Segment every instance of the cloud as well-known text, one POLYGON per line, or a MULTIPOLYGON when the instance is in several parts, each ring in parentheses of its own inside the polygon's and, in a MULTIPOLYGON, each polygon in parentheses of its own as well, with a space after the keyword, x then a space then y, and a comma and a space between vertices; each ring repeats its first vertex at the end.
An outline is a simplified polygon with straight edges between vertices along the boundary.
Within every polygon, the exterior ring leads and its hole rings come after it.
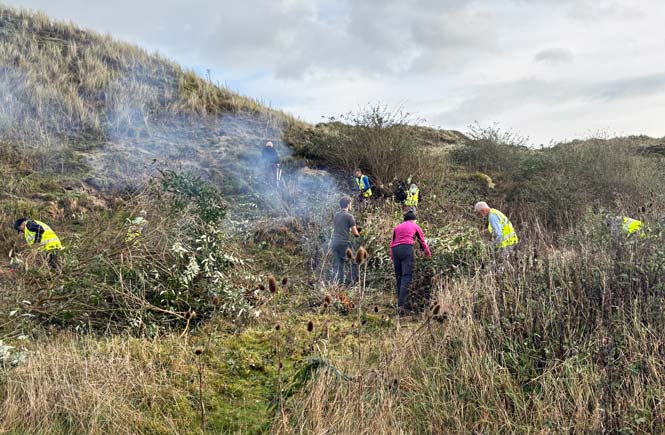
POLYGON ((586 103, 590 110, 601 105, 618 101, 665 94, 665 72, 655 74, 638 76, 606 81, 543 80, 531 78, 507 82, 495 83, 472 88, 467 91, 473 94, 464 99, 454 107, 437 115, 437 119, 446 120, 448 124, 467 124, 477 120, 483 122, 493 121, 507 111, 515 111, 521 108, 537 106, 542 107, 560 106, 573 102, 586 103))
POLYGON ((573 55, 571 51, 566 49, 560 48, 549 48, 541 50, 535 54, 534 58, 534 62, 542 62, 546 63, 555 64, 571 62, 573 58, 573 55))
POLYGON ((644 17, 644 16, 653 2, 649 0, 606 0, 602 1, 592 0, 513 0, 518 3, 527 4, 538 7, 547 6, 552 6, 564 9, 568 17, 576 20, 585 21, 604 19, 637 20, 644 17))

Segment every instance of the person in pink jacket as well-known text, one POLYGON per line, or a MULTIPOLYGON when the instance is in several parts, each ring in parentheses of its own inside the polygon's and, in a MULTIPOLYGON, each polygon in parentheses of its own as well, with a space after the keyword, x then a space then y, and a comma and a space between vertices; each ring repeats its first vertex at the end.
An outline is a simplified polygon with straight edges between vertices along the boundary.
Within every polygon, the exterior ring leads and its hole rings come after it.
POLYGON ((396 226, 393 231, 392 239, 390 245, 390 253, 394 268, 397 281, 398 311, 401 315, 405 313, 405 307, 408 294, 408 289, 412 276, 415 263, 414 247, 413 247, 415 239, 417 239, 426 257, 431 258, 431 253, 426 241, 422 229, 415 223, 416 217, 414 210, 410 210, 404 216, 404 222, 396 226))

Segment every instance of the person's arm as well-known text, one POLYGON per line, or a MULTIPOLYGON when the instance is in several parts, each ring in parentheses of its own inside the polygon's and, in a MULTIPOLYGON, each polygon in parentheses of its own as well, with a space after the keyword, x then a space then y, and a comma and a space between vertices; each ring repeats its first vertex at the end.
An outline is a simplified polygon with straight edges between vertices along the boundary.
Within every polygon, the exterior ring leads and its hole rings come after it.
POLYGON ((34 243, 38 243, 37 244, 41 243, 42 236, 44 232, 44 228, 42 226, 31 220, 26 223, 26 228, 30 231, 35 233, 35 238, 34 243))
POLYGON ((432 256, 430 249, 425 239, 424 234, 421 228, 417 225, 416 226, 416 236, 419 242, 421 248, 424 252, 426 257, 428 257, 428 258, 432 256))
MULTIPOLYGON (((394 242, 396 237, 396 232, 394 229, 393 232, 391 242, 394 242)), ((392 249, 389 245, 389 255, 391 259, 391 261, 393 260, 392 251, 392 249)))
POLYGON ((501 244, 503 236, 503 234, 500 223, 500 218, 495 214, 489 214, 489 222, 493 230, 495 242, 497 246, 501 244))
POLYGON ((357 228, 355 220, 352 215, 348 215, 349 217, 348 222, 349 228, 354 236, 359 238, 360 234, 357 228))
POLYGON ((364 192, 368 191, 371 188, 369 180, 367 176, 365 175, 363 175, 363 179, 365 187, 367 187, 362 191, 364 192))

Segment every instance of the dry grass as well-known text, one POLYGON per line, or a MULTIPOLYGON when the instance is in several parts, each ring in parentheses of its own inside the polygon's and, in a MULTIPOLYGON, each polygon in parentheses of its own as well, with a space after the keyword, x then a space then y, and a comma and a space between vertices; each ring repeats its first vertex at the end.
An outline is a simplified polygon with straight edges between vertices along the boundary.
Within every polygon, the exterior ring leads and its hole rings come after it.
POLYGON ((27 362, 8 373, 2 409, 2 430, 14 433, 78 433, 83 434, 192 433, 187 424, 192 424, 191 406, 187 403, 188 391, 177 387, 180 378, 191 370, 187 362, 187 348, 173 339, 169 344, 169 353, 164 353, 164 343, 155 346, 149 342, 119 337, 104 341, 68 336, 61 336, 50 341, 29 356, 27 362))
POLYGON ((320 376, 303 395, 288 404, 286 416, 275 424, 276 433, 547 433, 653 433, 665 430, 661 401, 665 398, 662 353, 665 343, 658 332, 665 326, 661 317, 663 266, 646 266, 663 253, 653 254, 660 241, 648 247, 588 240, 582 246, 554 247, 532 239, 529 244, 537 248, 539 257, 523 252, 514 265, 495 270, 489 257, 472 274, 438 282, 435 297, 439 313, 436 319, 425 314, 419 324, 407 323, 380 338, 372 338, 373 345, 364 350, 360 364, 351 357, 336 360, 337 366, 354 378, 348 382, 328 373, 320 376))

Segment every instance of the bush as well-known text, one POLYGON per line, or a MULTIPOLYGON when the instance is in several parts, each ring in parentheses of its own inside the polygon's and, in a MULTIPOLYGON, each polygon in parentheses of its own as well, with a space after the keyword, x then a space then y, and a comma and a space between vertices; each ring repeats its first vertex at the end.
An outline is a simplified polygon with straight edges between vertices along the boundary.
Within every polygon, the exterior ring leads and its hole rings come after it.
POLYGON ((350 173, 358 166, 371 177, 376 185, 386 184, 394 180, 405 180, 412 175, 418 177, 422 175, 426 161, 424 151, 419 145, 410 125, 415 122, 412 115, 400 109, 391 109, 387 106, 369 105, 358 110, 341 116, 338 120, 331 117, 331 124, 319 125, 318 131, 310 134, 311 146, 306 148, 301 146, 298 150, 301 155, 321 161, 328 166, 350 173))
POLYGON ((662 170, 657 159, 646 154, 629 138, 607 139, 592 139, 536 149, 527 147, 525 139, 511 132, 503 132, 497 127, 481 128, 475 125, 468 136, 472 139, 451 153, 451 160, 468 168, 470 172, 481 171, 496 181, 497 189, 489 200, 506 203, 511 215, 520 217, 524 221, 538 220, 553 229, 564 228, 579 219, 588 207, 613 208, 634 216, 648 206, 665 186, 661 174, 662 170))

